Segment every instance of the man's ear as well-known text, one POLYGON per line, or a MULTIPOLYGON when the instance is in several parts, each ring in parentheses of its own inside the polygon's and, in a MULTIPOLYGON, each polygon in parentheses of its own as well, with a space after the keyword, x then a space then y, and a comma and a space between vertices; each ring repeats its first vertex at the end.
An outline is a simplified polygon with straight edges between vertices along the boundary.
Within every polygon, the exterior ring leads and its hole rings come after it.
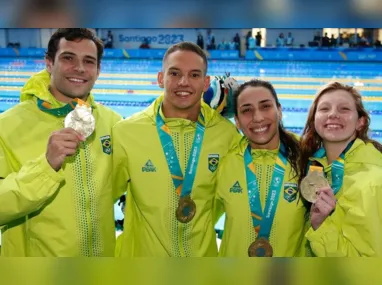
POLYGON ((51 73, 53 64, 53 60, 49 57, 47 57, 45 58, 46 68, 49 73, 51 73))
POLYGON ((204 80, 204 90, 202 91, 206 92, 210 86, 210 76, 206 76, 204 80))
POLYGON ((164 76, 163 71, 159 71, 161 72, 158 72, 157 79, 158 84, 160 88, 164 88, 164 76))

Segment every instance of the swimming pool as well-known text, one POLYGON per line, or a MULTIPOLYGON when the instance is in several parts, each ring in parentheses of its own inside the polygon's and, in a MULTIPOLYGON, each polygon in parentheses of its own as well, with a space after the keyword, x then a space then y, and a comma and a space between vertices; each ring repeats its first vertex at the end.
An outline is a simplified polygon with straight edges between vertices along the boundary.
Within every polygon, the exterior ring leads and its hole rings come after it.
MULTIPOLYGON (((272 82, 279 96, 283 111, 283 123, 286 128, 297 133, 301 132, 306 120, 307 114, 315 93, 320 86, 331 80, 337 80, 343 83, 354 85, 361 91, 365 106, 371 115, 371 137, 382 142, 382 65, 378 63, 308 62, 265 62, 210 60, 208 73, 212 75, 222 75, 227 71, 241 83, 254 77, 258 77, 272 82)), ((103 60, 101 74, 95 85, 93 92, 97 101, 119 112, 122 116, 127 117, 147 107, 162 91, 156 83, 157 72, 161 69, 161 60, 136 60, 103 60)), ((39 71, 45 67, 44 61, 40 59, 0 58, 0 113, 18 103, 19 92, 26 81, 33 73, 39 71)))

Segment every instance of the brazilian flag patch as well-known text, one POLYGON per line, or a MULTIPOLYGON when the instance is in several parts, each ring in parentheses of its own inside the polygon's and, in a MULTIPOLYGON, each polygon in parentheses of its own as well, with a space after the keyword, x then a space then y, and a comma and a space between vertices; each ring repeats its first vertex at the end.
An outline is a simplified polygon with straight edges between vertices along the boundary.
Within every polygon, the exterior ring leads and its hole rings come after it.
POLYGON ((110 155, 112 152, 111 138, 110 135, 108 135, 100 137, 100 139, 102 147, 104 153, 110 155))
POLYGON ((284 186, 284 199, 289 202, 289 203, 294 201, 295 200, 296 200, 298 190, 297 185, 296 183, 285 183, 284 186))
POLYGON ((215 172, 218 167, 219 161, 219 154, 209 154, 208 157, 208 168, 211 172, 215 172))

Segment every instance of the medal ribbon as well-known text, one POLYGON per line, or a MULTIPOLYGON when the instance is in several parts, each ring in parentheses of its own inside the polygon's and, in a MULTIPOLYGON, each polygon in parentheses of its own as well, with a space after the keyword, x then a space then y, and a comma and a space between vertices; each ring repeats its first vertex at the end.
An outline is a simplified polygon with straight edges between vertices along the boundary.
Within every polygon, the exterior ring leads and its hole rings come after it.
POLYGON ((88 104, 80 99, 77 98, 65 105, 61 107, 57 108, 52 108, 52 105, 48 102, 44 101, 39 98, 37 98, 37 105, 40 110, 44 112, 48 113, 57 117, 64 117, 68 115, 76 106, 78 104, 82 105, 83 104, 89 105, 88 104))
POLYGON ((255 167, 252 158, 250 144, 246 149, 244 155, 244 159, 246 175, 248 194, 252 220, 254 228, 258 234, 258 238, 264 238, 269 240, 270 233, 279 199, 280 193, 283 183, 287 160, 283 153, 286 151, 282 143, 274 166, 272 178, 265 205, 264 211, 262 211, 259 187, 255 172, 255 167))
POLYGON ((160 115, 160 106, 156 117, 156 124, 157 130, 171 175, 178 196, 183 197, 189 195, 191 193, 196 174, 197 167, 199 160, 205 129, 204 122, 204 118, 201 113, 199 117, 196 126, 196 130, 190 155, 185 173, 185 176, 183 176, 182 172, 176 152, 170 133, 170 130, 160 115))
MULTIPOLYGON (((332 162, 332 168, 331 166, 332 176, 332 182, 331 187, 333 190, 334 195, 336 195, 342 186, 343 182, 344 172, 344 160, 346 152, 351 148, 354 142, 355 141, 351 141, 347 146, 345 149, 336 160, 332 162)), ((313 155, 314 158, 322 158, 326 156, 326 152, 324 147, 322 147, 316 151, 313 155)), ((312 163, 310 160, 308 163, 308 170, 309 172, 309 168, 312 163)))

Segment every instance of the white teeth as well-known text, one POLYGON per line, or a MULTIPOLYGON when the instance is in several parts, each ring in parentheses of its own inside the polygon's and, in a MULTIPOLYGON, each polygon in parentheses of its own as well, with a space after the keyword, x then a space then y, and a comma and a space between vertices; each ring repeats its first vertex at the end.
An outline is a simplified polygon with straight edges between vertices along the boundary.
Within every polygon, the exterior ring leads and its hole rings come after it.
POLYGON ((325 127, 328 129, 336 129, 341 128, 341 126, 336 124, 329 124, 325 127))
POLYGON ((68 80, 73 82, 84 83, 85 81, 80 79, 74 78, 69 78, 68 80))
POLYGON ((265 127, 263 127, 261 128, 252 130, 256 133, 263 132, 267 130, 269 128, 265 127))
POLYGON ((176 95, 185 96, 192 94, 189 92, 176 92, 176 95))

